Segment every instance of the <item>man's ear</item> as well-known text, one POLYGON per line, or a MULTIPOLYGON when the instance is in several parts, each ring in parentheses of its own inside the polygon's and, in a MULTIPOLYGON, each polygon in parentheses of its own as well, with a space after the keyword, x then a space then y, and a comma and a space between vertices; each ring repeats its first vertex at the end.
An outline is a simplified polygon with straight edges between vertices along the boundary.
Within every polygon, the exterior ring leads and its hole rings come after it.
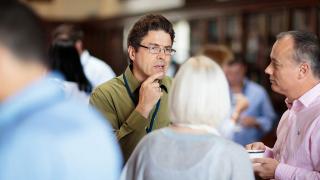
POLYGON ((129 58, 133 61, 135 61, 136 52, 134 48, 135 47, 129 46, 128 47, 128 54, 129 58))
POLYGON ((297 76, 301 79, 305 77, 310 71, 311 73, 310 65, 307 63, 302 63, 299 67, 299 76, 297 76))
POLYGON ((75 47, 77 50, 79 54, 81 54, 83 50, 83 44, 81 40, 77 40, 75 43, 75 47))

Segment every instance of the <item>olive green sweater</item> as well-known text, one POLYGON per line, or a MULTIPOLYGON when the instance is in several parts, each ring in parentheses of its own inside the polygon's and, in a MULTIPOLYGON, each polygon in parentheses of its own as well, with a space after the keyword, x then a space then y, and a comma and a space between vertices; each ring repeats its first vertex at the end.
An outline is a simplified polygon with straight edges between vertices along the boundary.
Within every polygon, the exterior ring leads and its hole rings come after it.
MULTIPOLYGON (((122 73, 121 75, 106 82, 96 88, 91 95, 90 100, 90 104, 97 108, 111 124, 121 146, 125 161, 127 161, 136 146, 143 136, 146 135, 146 128, 150 126, 151 117, 155 110, 155 106, 150 113, 148 119, 144 118, 141 114, 134 110, 136 106, 130 97, 125 86, 123 75, 122 73)), ((168 126, 170 121, 168 115, 168 92, 172 81, 170 77, 165 77, 160 82, 163 91, 163 95, 161 98, 159 110, 155 118, 152 130, 168 126)), ((141 84, 133 75, 129 67, 124 71, 130 89, 138 100, 138 96, 139 88, 141 84)))

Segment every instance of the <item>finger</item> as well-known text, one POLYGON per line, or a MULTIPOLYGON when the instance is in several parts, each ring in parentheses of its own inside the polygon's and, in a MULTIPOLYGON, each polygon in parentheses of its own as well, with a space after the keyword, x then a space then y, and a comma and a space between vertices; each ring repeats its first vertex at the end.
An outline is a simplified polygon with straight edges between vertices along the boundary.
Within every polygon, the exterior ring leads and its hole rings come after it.
POLYGON ((262 150, 265 150, 265 147, 263 143, 259 142, 255 143, 253 143, 252 149, 255 149, 260 150, 258 149, 262 150))
POLYGON ((158 100, 163 96, 163 92, 161 92, 157 91, 156 94, 156 100, 158 100))
POLYGON ((259 173, 263 172, 264 168, 262 167, 260 163, 256 163, 254 164, 253 165, 253 169, 255 173, 259 173))
POLYGON ((245 147, 246 150, 251 150, 253 145, 254 144, 247 144, 245 147))
POLYGON ((250 161, 252 161, 252 163, 264 163, 268 162, 268 158, 254 158, 250 161))
POLYGON ((158 82, 154 82, 150 85, 152 85, 152 87, 156 88, 160 88, 160 84, 158 82))
POLYGON ((164 73, 163 72, 159 72, 159 73, 154 74, 146 79, 146 80, 143 82, 147 84, 152 83, 157 79, 158 79, 162 76, 163 76, 164 73))
POLYGON ((159 92, 161 92, 161 88, 159 87, 153 87, 154 91, 159 92))

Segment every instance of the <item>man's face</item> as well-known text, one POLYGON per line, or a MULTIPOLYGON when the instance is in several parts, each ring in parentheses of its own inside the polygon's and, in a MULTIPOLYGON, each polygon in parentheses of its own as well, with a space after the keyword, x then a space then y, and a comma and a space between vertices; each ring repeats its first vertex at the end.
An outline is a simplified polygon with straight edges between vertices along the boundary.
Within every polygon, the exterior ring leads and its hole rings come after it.
POLYGON ((241 63, 236 63, 231 65, 227 65, 224 67, 224 71, 229 82, 231 86, 235 86, 240 85, 242 84, 245 77, 246 69, 241 63))
POLYGON ((140 46, 136 52, 133 47, 129 46, 128 50, 130 58, 133 62, 133 74, 139 81, 143 81, 150 76, 154 74, 159 72, 163 72, 163 77, 162 75, 161 80, 165 75, 171 60, 171 55, 167 55, 164 53, 164 49, 172 47, 172 42, 169 34, 161 30, 155 31, 149 31, 147 35, 141 41, 140 45, 148 47, 158 47, 162 48, 162 52, 154 54, 150 53, 148 49, 140 46))
POLYGON ((293 94, 296 88, 298 81, 299 77, 299 65, 293 58, 293 54, 294 50, 293 48, 294 42, 292 38, 288 36, 276 41, 272 48, 271 54, 270 55, 271 61, 267 68, 265 69, 265 73, 269 75, 272 90, 288 97, 294 97, 293 94))

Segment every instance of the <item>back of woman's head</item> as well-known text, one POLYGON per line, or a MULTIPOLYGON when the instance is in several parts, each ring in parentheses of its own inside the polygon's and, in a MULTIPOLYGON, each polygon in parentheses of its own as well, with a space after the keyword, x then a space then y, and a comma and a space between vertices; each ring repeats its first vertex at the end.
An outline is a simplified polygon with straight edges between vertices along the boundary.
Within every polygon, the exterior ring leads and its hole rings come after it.
POLYGON ((62 73, 67 81, 76 82, 78 85, 79 90, 84 91, 88 93, 90 93, 92 89, 92 87, 90 83, 87 79, 84 73, 83 68, 81 64, 80 57, 72 41, 60 39, 53 42, 50 47, 49 52, 50 63, 51 69, 52 70, 58 71, 62 73))
POLYGON ((225 119, 229 115, 230 105, 230 98, 228 84, 224 74, 219 65, 207 57, 205 56, 196 56, 189 59, 180 68, 173 82, 173 86, 169 95, 169 100, 170 118, 173 123, 192 124, 202 124, 217 127, 221 121, 225 119))

